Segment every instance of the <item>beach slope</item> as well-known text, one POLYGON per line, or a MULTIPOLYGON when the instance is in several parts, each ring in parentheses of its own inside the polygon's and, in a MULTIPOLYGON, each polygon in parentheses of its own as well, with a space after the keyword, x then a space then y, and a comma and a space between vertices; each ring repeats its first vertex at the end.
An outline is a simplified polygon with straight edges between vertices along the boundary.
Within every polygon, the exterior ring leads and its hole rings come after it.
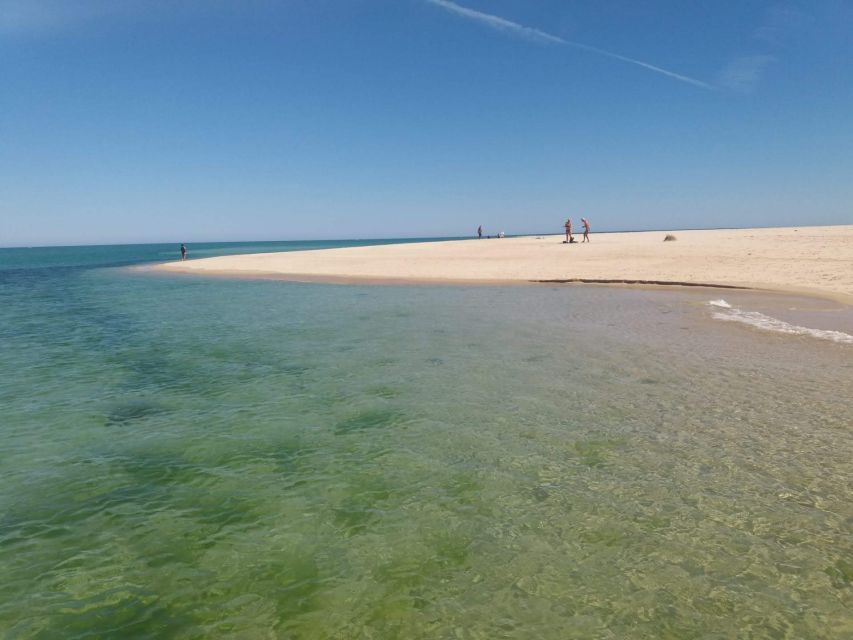
POLYGON ((853 302, 853 225, 816 227, 671 231, 678 238, 673 242, 664 242, 665 231, 593 234, 591 243, 565 245, 563 235, 400 244, 334 249, 226 256, 155 265, 154 269, 203 275, 270 277, 300 281, 355 282, 405 282, 512 283, 553 281, 606 282, 633 284, 671 284, 743 287, 818 295, 849 303, 853 302))

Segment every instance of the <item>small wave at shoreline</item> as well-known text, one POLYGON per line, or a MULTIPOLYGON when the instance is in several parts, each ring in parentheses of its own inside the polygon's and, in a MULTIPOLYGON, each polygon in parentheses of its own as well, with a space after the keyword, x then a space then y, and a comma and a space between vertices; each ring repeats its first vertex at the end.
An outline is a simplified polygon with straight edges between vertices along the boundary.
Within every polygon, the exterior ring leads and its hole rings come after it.
POLYGON ((708 301, 707 305, 715 309, 713 318, 719 320, 743 323, 762 330, 792 335, 802 335, 843 344, 853 344, 853 335, 848 334, 840 331, 815 329, 792 324, 756 311, 745 311, 732 306, 722 299, 708 301))

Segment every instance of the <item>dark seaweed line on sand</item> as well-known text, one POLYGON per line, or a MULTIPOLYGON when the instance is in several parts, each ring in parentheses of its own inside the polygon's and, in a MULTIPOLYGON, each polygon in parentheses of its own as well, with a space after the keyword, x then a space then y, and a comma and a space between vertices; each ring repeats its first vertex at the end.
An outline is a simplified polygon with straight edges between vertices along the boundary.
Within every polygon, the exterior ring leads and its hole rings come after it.
POLYGON ((644 280, 618 279, 601 279, 579 278, 572 278, 568 279, 558 279, 536 280, 530 281, 535 283, 552 284, 574 283, 597 284, 660 285, 730 289, 747 290, 751 289, 750 287, 731 285, 688 282, 674 281, 644 280))

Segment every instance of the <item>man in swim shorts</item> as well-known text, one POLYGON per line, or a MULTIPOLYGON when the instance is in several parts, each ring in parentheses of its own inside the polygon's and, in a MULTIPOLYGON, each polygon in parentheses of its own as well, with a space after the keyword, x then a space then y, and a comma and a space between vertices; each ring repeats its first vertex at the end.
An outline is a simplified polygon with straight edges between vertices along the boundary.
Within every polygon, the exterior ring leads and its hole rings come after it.
POLYGON ((584 229, 583 239, 582 242, 589 242, 589 236, 590 226, 588 220, 585 218, 581 218, 584 229))
POLYGON ((566 243, 570 243, 574 242, 572 234, 572 222, 570 218, 565 222, 566 243))

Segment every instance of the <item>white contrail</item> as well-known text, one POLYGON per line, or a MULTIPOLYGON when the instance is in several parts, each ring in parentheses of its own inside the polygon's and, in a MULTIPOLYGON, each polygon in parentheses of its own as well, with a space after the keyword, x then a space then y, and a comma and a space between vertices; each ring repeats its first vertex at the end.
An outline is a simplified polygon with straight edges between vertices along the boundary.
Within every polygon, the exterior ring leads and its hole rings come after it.
POLYGON ((515 34, 528 39, 548 43, 565 45, 638 66, 674 79, 706 89, 715 89, 712 85, 636 59, 631 58, 592 46, 559 37, 534 28, 528 27, 494 15, 485 13, 461 6, 448 0, 424 0, 429 3, 435 5, 455 14, 481 23, 498 30, 515 34))
POLYGON ((565 40, 534 28, 524 26, 497 16, 480 12, 472 9, 461 6, 447 0, 425 0, 428 2, 460 16, 480 22, 498 30, 510 32, 529 39, 553 43, 566 44, 565 40))
POLYGON ((564 44, 614 59, 639 66, 675 79, 703 88, 712 90, 716 88, 709 84, 645 62, 591 46, 576 42, 564 40, 564 44))

